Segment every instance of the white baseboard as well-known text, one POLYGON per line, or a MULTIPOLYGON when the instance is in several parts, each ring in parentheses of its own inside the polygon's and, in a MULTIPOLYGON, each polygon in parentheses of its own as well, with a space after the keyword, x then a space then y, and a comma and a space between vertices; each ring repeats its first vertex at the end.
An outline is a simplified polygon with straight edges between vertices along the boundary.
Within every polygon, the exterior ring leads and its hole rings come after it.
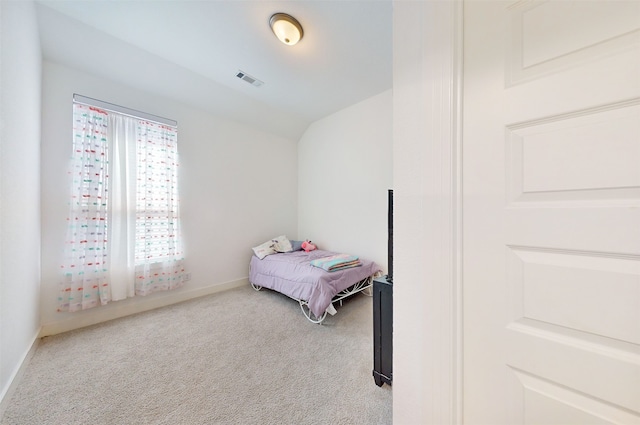
POLYGON ((40 330, 34 337, 30 347, 23 357, 19 367, 16 368, 8 383, 0 395, 0 419, 2 418, 11 398, 25 371, 39 344, 40 339, 39 336, 40 330))
POLYGON ((171 305, 204 296, 240 287, 249 284, 248 278, 243 278, 238 280, 215 285, 176 292, 170 291, 151 298, 142 297, 138 297, 113 303, 111 308, 106 308, 102 309, 98 307, 72 317, 59 321, 42 325, 39 337, 49 336, 93 325, 107 321, 150 310, 171 305))

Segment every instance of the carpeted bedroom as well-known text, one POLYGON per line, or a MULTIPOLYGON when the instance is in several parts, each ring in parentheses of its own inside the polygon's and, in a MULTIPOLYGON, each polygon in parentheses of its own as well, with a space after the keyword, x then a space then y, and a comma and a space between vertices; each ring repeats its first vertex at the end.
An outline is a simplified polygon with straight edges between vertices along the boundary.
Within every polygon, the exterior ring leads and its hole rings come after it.
POLYGON ((359 294, 344 300, 335 316, 328 316, 322 325, 312 324, 300 314, 298 303, 282 294, 265 289, 258 293, 247 285, 242 287, 124 318, 42 339, 14 393, 2 420, 2 425, 43 424, 297 424, 390 424, 392 420, 392 391, 389 385, 375 386, 372 376, 372 305, 370 296, 359 294))

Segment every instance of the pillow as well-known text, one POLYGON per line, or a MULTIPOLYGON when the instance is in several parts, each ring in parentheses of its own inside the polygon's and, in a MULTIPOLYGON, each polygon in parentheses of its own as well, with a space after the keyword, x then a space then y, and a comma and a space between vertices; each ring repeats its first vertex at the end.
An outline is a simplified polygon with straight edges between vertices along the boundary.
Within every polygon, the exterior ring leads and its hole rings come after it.
POLYGON ((274 245, 275 245, 273 241, 268 241, 256 247, 252 248, 256 256, 261 260, 268 255, 274 254, 278 252, 274 249, 274 245))
POLYGON ((287 238, 286 236, 282 235, 272 240, 274 243, 273 249, 277 252, 282 253, 284 253, 292 251, 292 246, 290 242, 287 238))
POLYGON ((256 256, 261 260, 265 257, 272 254, 279 253, 283 253, 292 251, 292 247, 290 242, 287 238, 283 235, 278 237, 264 243, 256 247, 252 248, 256 256))
POLYGON ((292 247, 292 251, 297 251, 302 250, 302 243, 305 241, 299 241, 291 240, 290 242, 292 247))

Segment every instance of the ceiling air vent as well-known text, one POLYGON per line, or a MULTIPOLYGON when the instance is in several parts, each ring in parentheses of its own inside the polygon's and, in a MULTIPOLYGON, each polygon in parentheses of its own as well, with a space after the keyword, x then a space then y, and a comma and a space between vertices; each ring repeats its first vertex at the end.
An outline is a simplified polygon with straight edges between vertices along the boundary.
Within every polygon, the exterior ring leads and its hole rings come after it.
POLYGON ((249 83, 256 87, 259 87, 264 84, 264 82, 259 80, 258 79, 254 77, 249 75, 242 71, 238 71, 238 72, 235 77, 241 78, 240 79, 249 83))

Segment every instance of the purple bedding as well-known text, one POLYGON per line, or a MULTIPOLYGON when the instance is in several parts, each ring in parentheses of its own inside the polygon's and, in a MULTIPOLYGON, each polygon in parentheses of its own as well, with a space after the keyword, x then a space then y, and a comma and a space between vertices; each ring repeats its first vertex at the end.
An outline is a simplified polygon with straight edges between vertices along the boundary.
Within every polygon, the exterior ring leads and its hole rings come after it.
POLYGON ((254 255, 251 259, 249 280, 252 284, 274 290, 299 300, 307 301, 310 310, 317 317, 321 316, 329 306, 333 297, 338 293, 365 278, 372 275, 381 270, 374 262, 360 259, 363 265, 332 272, 328 272, 320 268, 309 265, 312 260, 330 256, 337 253, 321 250, 315 250, 308 253, 304 251, 298 251, 269 255, 261 260, 254 255))

